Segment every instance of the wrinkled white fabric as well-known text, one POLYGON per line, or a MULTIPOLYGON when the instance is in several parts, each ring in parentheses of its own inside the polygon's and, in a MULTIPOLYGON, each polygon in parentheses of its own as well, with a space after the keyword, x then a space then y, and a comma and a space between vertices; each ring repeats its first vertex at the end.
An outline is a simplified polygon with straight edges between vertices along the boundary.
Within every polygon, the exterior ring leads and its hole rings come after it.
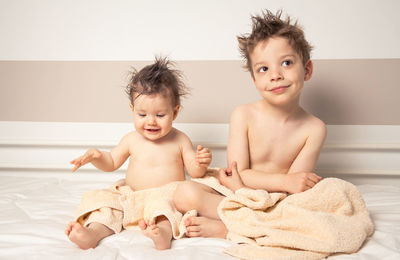
MULTIPOLYGON (((83 193, 90 190, 101 188, 106 188, 114 181, 120 179, 122 175, 111 173, 74 173, 69 174, 57 173, 41 173, 34 172, 22 173, 10 172, 0 174, 0 259, 146 259, 212 259, 235 259, 222 252, 233 243, 222 239, 200 238, 186 238, 173 241, 171 250, 159 251, 155 249, 152 240, 142 235, 140 231, 126 230, 117 235, 105 238, 96 249, 82 250, 68 240, 64 232, 67 223, 73 219, 75 210, 83 193)), ((400 187, 377 185, 359 185, 358 187, 364 199, 375 226, 375 231, 373 235, 356 254, 330 256, 328 260, 355 259, 371 260, 380 259, 394 260, 400 258, 400 187)))

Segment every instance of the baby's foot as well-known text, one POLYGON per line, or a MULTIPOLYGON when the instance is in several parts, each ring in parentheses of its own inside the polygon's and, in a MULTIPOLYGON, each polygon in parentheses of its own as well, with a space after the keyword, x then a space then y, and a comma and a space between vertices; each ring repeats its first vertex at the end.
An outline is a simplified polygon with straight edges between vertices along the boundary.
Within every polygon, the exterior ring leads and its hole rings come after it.
POLYGON ((65 231, 65 233, 71 241, 80 247, 80 248, 85 250, 91 248, 95 248, 100 240, 96 237, 95 233, 87 227, 83 227, 80 223, 73 221, 68 224, 68 225, 65 231))
POLYGON ((154 219, 147 223, 143 220, 140 220, 139 222, 139 226, 141 229, 143 234, 148 237, 152 239, 155 245, 156 249, 161 250, 163 250, 171 248, 172 231, 170 225, 168 220, 166 224, 165 221, 160 222, 156 225, 154 219))
POLYGON ((185 221, 185 225, 187 230, 186 235, 189 237, 207 237, 222 238, 226 238, 227 233, 228 231, 226 227, 221 220, 211 219, 211 218, 192 216, 194 217, 188 217, 185 221))

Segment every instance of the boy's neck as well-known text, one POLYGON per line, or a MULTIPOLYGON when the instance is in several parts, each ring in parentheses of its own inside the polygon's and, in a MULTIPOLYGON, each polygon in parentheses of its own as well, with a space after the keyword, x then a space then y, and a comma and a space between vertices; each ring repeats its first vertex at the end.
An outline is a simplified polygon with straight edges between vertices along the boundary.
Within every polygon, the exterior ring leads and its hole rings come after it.
POLYGON ((272 105, 264 100, 260 100, 260 104, 263 109, 267 113, 273 118, 274 118, 278 121, 286 122, 293 118, 294 118, 300 113, 304 110, 300 107, 299 102, 293 102, 290 104, 283 106, 278 106, 272 105))

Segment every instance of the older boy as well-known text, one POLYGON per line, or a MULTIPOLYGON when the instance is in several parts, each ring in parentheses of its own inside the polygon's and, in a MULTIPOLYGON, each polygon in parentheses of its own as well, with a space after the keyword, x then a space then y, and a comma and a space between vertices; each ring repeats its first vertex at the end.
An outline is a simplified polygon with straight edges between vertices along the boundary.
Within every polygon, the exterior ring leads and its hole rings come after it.
POLYGON ((177 230, 178 223, 171 223, 179 213, 173 208, 172 197, 178 181, 185 180, 184 167, 191 177, 199 178, 203 176, 212 159, 210 151, 200 146, 194 151, 190 139, 182 132, 172 127, 173 120, 177 117, 180 107, 180 98, 185 92, 185 87, 180 78, 180 73, 170 68, 170 62, 165 59, 157 59, 154 64, 147 66, 138 72, 134 71, 130 82, 127 88, 135 127, 136 131, 131 132, 124 136, 118 145, 109 152, 90 149, 82 156, 70 162, 75 165, 73 171, 90 162, 99 169, 110 172, 116 170, 129 158, 129 162, 125 181, 114 185, 113 189, 94 191, 85 194, 80 205, 80 210, 76 221, 70 222, 65 231, 71 241, 83 249, 93 248, 97 246, 100 240, 115 233, 120 232, 122 228, 139 225, 145 235, 152 239, 157 249, 170 249, 173 230, 177 230), (145 203, 159 203, 157 207, 145 203), (143 197, 145 202, 137 206, 143 197))
MULTIPOLYGON (((246 67, 250 72, 254 83, 262 98, 254 103, 242 105, 236 108, 231 115, 229 137, 227 150, 228 168, 220 170, 220 182, 234 191, 244 186, 256 189, 264 189, 271 192, 280 191, 291 193, 298 193, 311 188, 322 179, 313 171, 326 136, 326 126, 321 120, 306 112, 299 104, 300 95, 304 82, 311 78, 313 70, 313 65, 310 59, 311 47, 305 39, 303 32, 296 24, 292 25, 289 18, 285 21, 281 19, 281 11, 275 15, 267 11, 260 16, 252 17, 253 26, 251 34, 238 37, 240 50, 246 62, 246 67)), ((219 219, 216 208, 223 197, 212 189, 201 184, 189 181, 179 185, 175 193, 174 200, 177 208, 184 212, 191 209, 197 209, 200 216, 189 218, 186 223, 188 236, 225 237, 227 230, 219 219)))

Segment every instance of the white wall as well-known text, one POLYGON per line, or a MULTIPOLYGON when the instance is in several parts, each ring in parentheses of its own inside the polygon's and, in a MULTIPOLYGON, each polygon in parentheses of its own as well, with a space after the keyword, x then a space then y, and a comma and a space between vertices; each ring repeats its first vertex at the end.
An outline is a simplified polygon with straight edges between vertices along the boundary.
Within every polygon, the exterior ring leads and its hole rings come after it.
POLYGON ((250 1, 236 0, 207 0, 199 1, 177 0, 160 1, 148 0, 0 0, 0 60, 152 60, 154 54, 169 54, 172 59, 181 60, 233 60, 240 59, 237 49, 236 35, 250 31, 250 15, 258 13, 265 7, 275 11, 282 8, 289 14, 298 19, 305 29, 307 38, 315 47, 313 59, 400 58, 400 17, 397 13, 400 9, 400 0, 336 0, 322 1, 318 0, 282 1, 254 0, 250 1))

